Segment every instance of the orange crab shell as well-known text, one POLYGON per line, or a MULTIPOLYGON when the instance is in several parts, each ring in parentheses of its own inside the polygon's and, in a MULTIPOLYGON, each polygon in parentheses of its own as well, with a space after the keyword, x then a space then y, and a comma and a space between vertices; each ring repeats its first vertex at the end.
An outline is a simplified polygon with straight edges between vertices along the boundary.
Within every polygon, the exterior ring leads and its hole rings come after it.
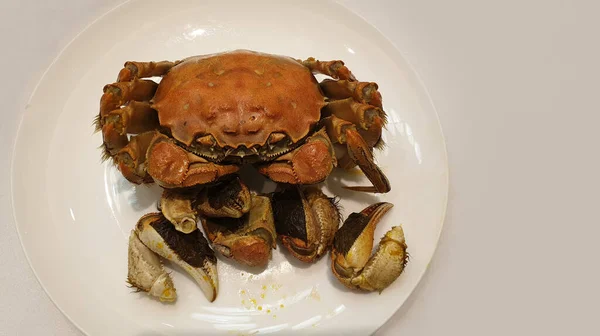
POLYGON ((293 58, 243 50, 237 50, 232 52, 192 57, 185 60, 171 69, 163 78, 153 99, 153 106, 158 112, 161 126, 169 128, 173 137, 188 147, 198 138, 211 134, 219 147, 244 147, 264 146, 272 133, 281 133, 287 135, 292 143, 296 143, 309 134, 313 125, 319 121, 325 101, 317 82, 309 69, 293 58))

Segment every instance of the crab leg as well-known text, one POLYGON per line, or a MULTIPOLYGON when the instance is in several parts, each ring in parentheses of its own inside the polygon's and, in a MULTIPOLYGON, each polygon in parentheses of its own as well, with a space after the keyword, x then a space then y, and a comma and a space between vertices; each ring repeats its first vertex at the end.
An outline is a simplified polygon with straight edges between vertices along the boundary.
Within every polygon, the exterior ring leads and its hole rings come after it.
POLYGON ((353 98, 358 102, 372 105, 379 108, 382 108, 382 97, 378 90, 378 85, 373 82, 362 82, 350 80, 337 80, 325 79, 319 84, 325 95, 331 99, 338 99, 353 98))
POLYGON ((124 67, 119 73, 117 81, 120 82, 130 81, 136 78, 159 76, 166 74, 171 68, 179 63, 179 61, 175 62, 166 61, 154 62, 143 62, 129 61, 124 64, 124 67))
POLYGON ((268 263, 271 256, 271 250, 276 248, 276 234, 271 203, 267 196, 251 195, 251 206, 249 213, 239 218, 234 218, 226 217, 216 218, 202 217, 201 222, 206 233, 214 248, 224 256, 238 261, 249 266, 262 266, 268 263))
POLYGON ((337 232, 334 239, 331 257, 332 261, 331 270, 341 283, 350 288, 368 291, 381 291, 391 284, 403 272, 407 260, 406 245, 402 228, 397 226, 388 231, 381 241, 375 254, 371 255, 375 228, 383 215, 389 211, 394 205, 384 202, 371 205, 359 213, 352 213, 337 232))
POLYGON ((214 163, 187 151, 173 142, 173 140, 163 134, 157 132, 152 140, 148 149, 147 160, 147 171, 160 185, 166 188, 189 187, 214 182, 222 177, 237 172, 240 166, 234 165, 222 165, 214 163))
POLYGON ((311 57, 306 60, 302 61, 302 64, 308 68, 313 72, 322 74, 327 75, 331 77, 336 79, 351 80, 356 80, 354 76, 349 69, 345 66, 343 61, 339 60, 327 61, 319 61, 312 57, 311 57))
POLYGON ((171 223, 160 213, 153 213, 143 216, 136 225, 135 230, 141 242, 151 250, 164 258, 172 261, 185 270, 198 284, 208 300, 212 302, 216 298, 218 290, 218 281, 216 264, 217 260, 206 239, 198 229, 188 234, 177 231, 171 223))
POLYGON ((373 185, 372 187, 364 186, 359 186, 345 187, 346 189, 358 191, 368 192, 385 193, 390 191, 391 187, 387 178, 380 168, 375 164, 372 152, 372 148, 365 141, 358 131, 353 123, 341 119, 335 116, 332 116, 325 119, 325 123, 327 128, 327 133, 337 142, 341 144, 346 144, 348 155, 360 168, 373 185))
POLYGON ((382 136, 382 129, 386 122, 387 116, 383 110, 371 105, 357 102, 352 98, 346 98, 346 99, 330 101, 322 111, 326 114, 334 115, 339 118, 359 126, 359 132, 366 142, 369 147, 378 147, 382 145, 381 134, 382 136))
POLYGON ((304 144, 290 152, 279 157, 273 162, 259 167, 259 172, 265 175, 275 182, 294 184, 315 184, 323 181, 337 164, 332 143, 324 128, 309 137, 304 144))
POLYGON ((121 135, 142 133, 148 131, 153 130, 159 127, 158 113, 150 105, 150 103, 146 102, 131 101, 124 107, 111 111, 103 116, 101 120, 97 123, 97 127, 102 127, 108 124, 114 124, 113 129, 121 135))
POLYGON ((120 107, 126 103, 133 100, 142 101, 150 100, 153 96, 159 84, 151 80, 140 80, 136 79, 128 82, 119 82, 107 85, 103 88, 104 93, 101 98, 100 107, 100 116, 102 117, 112 111, 120 107))
MULTIPOLYGON (((107 122, 106 118, 111 113, 132 100, 138 100, 143 101, 151 99, 155 92, 158 84, 149 80, 133 80, 135 81, 109 84, 104 87, 104 93, 101 98, 100 105, 100 111, 95 121, 96 129, 101 129, 103 134, 104 154, 106 158, 114 156, 122 148, 127 144, 128 140, 127 136, 124 132, 123 127, 119 127, 119 124, 114 122, 107 122)), ((141 106, 131 106, 132 112, 131 116, 136 117, 140 114, 146 114, 143 112, 132 113, 137 110, 141 110, 141 106)))
POLYGON ((114 158, 118 168, 126 179, 135 184, 149 183, 153 182, 152 177, 146 172, 146 152, 151 142, 155 135, 155 131, 151 131, 132 136, 129 142, 118 152, 114 158))

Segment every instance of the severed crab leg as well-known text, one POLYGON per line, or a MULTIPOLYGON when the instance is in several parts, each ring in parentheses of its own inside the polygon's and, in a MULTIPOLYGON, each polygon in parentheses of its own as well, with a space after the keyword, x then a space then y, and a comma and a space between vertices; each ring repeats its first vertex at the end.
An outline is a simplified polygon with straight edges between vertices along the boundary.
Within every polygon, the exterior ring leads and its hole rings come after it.
POLYGON ((317 188, 313 187, 302 188, 295 186, 271 195, 275 223, 277 231, 284 245, 294 257, 305 262, 313 262, 320 258, 329 248, 339 225, 340 217, 335 199, 328 197, 317 188))
POLYGON ((353 80, 337 80, 325 79, 319 84, 324 94, 331 99, 338 99, 353 98, 358 102, 372 105, 379 108, 382 108, 382 97, 378 90, 378 85, 373 82, 361 82, 353 80))
POLYGON ((271 250, 276 248, 276 234, 271 203, 267 196, 251 195, 251 205, 250 212, 239 218, 232 218, 228 217, 214 218, 203 217, 201 221, 205 231, 214 248, 226 257, 236 260, 249 266, 262 266, 267 264, 271 256, 271 250))
POLYGON ((381 291, 387 287, 401 275, 409 258, 406 252, 407 247, 402 228, 397 226, 388 231, 382 239, 376 252, 371 256, 375 227, 385 213, 391 209, 393 204, 382 202, 371 205, 359 213, 352 213, 337 232, 335 236, 331 257, 332 261, 332 271, 341 283, 350 288, 368 291, 381 291))
POLYGON ((157 76, 163 76, 174 66, 181 62, 180 61, 174 62, 167 61, 153 62, 143 62, 129 61, 124 64, 124 67, 119 73, 117 81, 120 82, 130 81, 136 78, 150 77, 157 76))
POLYGON ((343 61, 339 60, 327 61, 319 61, 312 57, 311 57, 301 63, 313 72, 322 74, 327 75, 331 77, 336 79, 349 80, 356 80, 354 76, 349 69, 345 66, 343 61))
POLYGON ((275 182, 294 184, 313 184, 321 182, 326 179, 330 172, 337 164, 333 146, 329 137, 326 132, 325 128, 323 128, 309 137, 304 144, 290 152, 277 158, 274 162, 259 166, 259 172, 265 175, 275 182))
POLYGON ((206 239, 200 231, 196 230, 191 233, 187 234, 177 231, 171 223, 160 213, 152 213, 144 216, 139 220, 135 228, 135 231, 141 242, 151 250, 164 258, 172 261, 182 268, 197 282, 207 299, 211 302, 215 300, 218 291, 217 260, 206 239))
POLYGON ((128 275, 127 282, 133 287, 140 291, 144 291, 164 302, 172 302, 176 300, 176 290, 170 276, 165 270, 158 256, 142 243, 138 237, 136 232, 132 230, 129 240, 128 255, 128 275))
POLYGON ((373 157, 372 150, 361 136, 353 123, 341 119, 335 116, 331 116, 325 119, 325 124, 329 135, 337 142, 341 144, 346 144, 347 150, 350 158, 357 163, 360 168, 373 185, 372 187, 364 186, 357 186, 345 187, 346 189, 358 191, 384 193, 389 192, 391 188, 389 181, 385 175, 375 163, 373 157))

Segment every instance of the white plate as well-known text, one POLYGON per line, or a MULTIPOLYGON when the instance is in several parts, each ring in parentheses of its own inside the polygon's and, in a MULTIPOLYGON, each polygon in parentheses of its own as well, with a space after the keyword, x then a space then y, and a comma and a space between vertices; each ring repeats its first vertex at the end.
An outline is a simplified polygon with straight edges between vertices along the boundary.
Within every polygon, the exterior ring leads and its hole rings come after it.
POLYGON ((13 163, 12 181, 15 216, 23 245, 34 271, 52 300, 83 331, 91 335, 120 334, 259 334, 266 333, 371 334, 401 306, 423 275, 435 249, 442 225, 446 205, 448 185, 447 161, 442 133, 433 107, 426 92, 409 66, 394 47, 370 25, 341 6, 326 2, 285 4, 237 1, 228 3, 183 1, 131 1, 107 14, 90 26, 67 47, 41 80, 27 109, 19 131, 13 163), (176 269, 173 273, 180 299, 173 305, 163 305, 142 294, 134 294, 125 286, 127 241, 128 232, 143 213, 154 211, 160 190, 155 187, 135 187, 127 182, 108 164, 100 164, 101 135, 93 134, 92 119, 96 115, 103 85, 113 81, 124 61, 173 59, 239 48, 245 48, 303 58, 313 56, 323 60, 343 59, 359 79, 378 82, 390 123, 384 135, 389 146, 376 154, 380 165, 390 178, 393 191, 381 196, 341 192, 340 184, 364 184, 364 178, 358 175, 336 173, 326 184, 327 193, 341 196, 344 216, 380 199, 397 205, 383 220, 376 233, 380 236, 392 225, 404 224, 411 260, 404 274, 381 294, 358 294, 346 290, 330 275, 328 257, 309 267, 289 259, 278 248, 264 273, 251 274, 229 262, 219 262, 220 293, 215 303, 208 303, 194 283, 176 269))

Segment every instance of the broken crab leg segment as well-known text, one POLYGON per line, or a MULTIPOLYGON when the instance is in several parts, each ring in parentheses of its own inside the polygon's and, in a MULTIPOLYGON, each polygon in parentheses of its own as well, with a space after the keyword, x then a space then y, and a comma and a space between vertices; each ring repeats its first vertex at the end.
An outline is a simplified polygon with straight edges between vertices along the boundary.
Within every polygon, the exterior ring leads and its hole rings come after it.
POLYGON ((101 122, 102 125, 113 124, 116 130, 121 134, 137 134, 157 129, 159 127, 159 123, 157 111, 152 108, 148 102, 130 101, 125 107, 114 110, 104 116, 101 122))
POLYGON ((200 157, 188 152, 174 143, 172 139, 163 134, 157 133, 153 140, 148 150, 147 169, 149 174, 162 186, 166 188, 187 187, 213 182, 224 176, 237 172, 240 166, 232 165, 221 165, 210 162, 200 157))
POLYGON ((304 191, 299 187, 293 187, 271 195, 275 225, 283 244, 295 258, 305 262, 313 262, 322 256, 328 249, 339 224, 340 217, 334 199, 328 197, 316 188, 308 188, 304 191))
POLYGON ((163 61, 157 62, 143 62, 129 61, 124 64, 124 67, 119 73, 117 81, 120 82, 130 81, 136 78, 159 76, 166 74, 174 65, 178 64, 178 62, 163 61))
POLYGON ((200 230, 196 230, 191 233, 187 234, 177 231, 174 227, 165 217, 160 214, 147 214, 140 219, 136 225, 135 230, 138 236, 145 246, 162 257, 172 261, 186 271, 197 283, 209 301, 214 301, 217 295, 218 290, 217 261, 213 251, 209 247, 208 242, 203 235, 200 230))
POLYGON ((167 302, 172 302, 176 300, 176 290, 170 276, 165 270, 158 256, 142 243, 133 229, 129 237, 128 255, 128 273, 127 282, 133 287, 140 291, 146 292, 153 297, 157 297, 160 301, 167 302))
POLYGON ((382 216, 394 206, 389 203, 381 202, 369 206, 359 213, 352 213, 337 232, 334 239, 332 254, 332 271, 341 283, 350 288, 356 288, 364 290, 382 290, 401 274, 401 270, 398 270, 398 265, 402 264, 402 270, 406 262, 406 249, 403 236, 400 238, 398 229, 394 229, 386 234, 376 254, 371 257, 371 253, 373 245, 374 231, 382 216), (399 260, 390 260, 395 258, 399 260))
POLYGON ((131 100, 144 101, 150 100, 153 96, 158 86, 158 84, 151 80, 135 80, 128 82, 120 82, 106 85, 103 89, 104 93, 101 98, 100 105, 100 116, 101 118, 110 112, 120 107, 131 100))
POLYGON ((375 122, 379 122, 382 127, 385 122, 386 116, 383 110, 371 105, 357 102, 352 98, 341 99, 328 102, 324 109, 324 112, 350 122, 358 126, 364 130, 367 130, 371 128, 375 122))
POLYGON ((269 198, 264 196, 252 195, 252 206, 249 213, 240 218, 202 218, 202 223, 205 231, 212 242, 214 248, 226 257, 233 259, 249 266, 262 266, 266 265, 271 257, 271 250, 276 248, 276 235, 271 204, 269 198))
POLYGON ((358 102, 372 105, 379 108, 382 108, 382 97, 378 90, 378 85, 373 82, 363 82, 343 80, 336 81, 338 80, 325 79, 319 84, 326 97, 336 100, 352 97, 358 102))
POLYGON ((235 178, 204 188, 200 193, 197 207, 199 212, 203 215, 209 217, 224 217, 239 218, 250 211, 251 201, 251 197, 250 192, 246 185, 236 176, 235 178))
POLYGON ((352 285, 368 291, 378 291, 380 292, 396 280, 404 270, 408 260, 407 247, 405 240, 403 229, 399 226, 395 226, 385 234, 380 243, 376 252, 368 261, 360 275, 351 281, 352 285))
POLYGON ((319 61, 312 57, 311 57, 301 63, 308 68, 313 72, 322 74, 327 75, 335 79, 350 80, 355 81, 356 79, 349 69, 345 66, 343 61, 339 60, 327 61, 319 61))
POLYGON ((153 181, 151 176, 147 173, 145 164, 146 156, 146 152, 150 143, 154 136, 155 132, 147 132, 132 137, 129 143, 118 152, 115 158, 116 163, 119 169, 125 178, 131 182, 136 184, 149 183, 153 181))
POLYGON ((163 214, 174 226, 176 230, 187 234, 197 229, 197 214, 193 204, 197 197, 197 192, 191 191, 177 191, 165 189, 162 194, 160 202, 160 207, 163 214))
POLYGON ((323 181, 337 164, 333 146, 324 128, 309 137, 305 143, 291 152, 281 156, 273 163, 263 165, 259 168, 259 172, 267 176, 272 180, 276 182, 295 184, 315 184, 323 181))

